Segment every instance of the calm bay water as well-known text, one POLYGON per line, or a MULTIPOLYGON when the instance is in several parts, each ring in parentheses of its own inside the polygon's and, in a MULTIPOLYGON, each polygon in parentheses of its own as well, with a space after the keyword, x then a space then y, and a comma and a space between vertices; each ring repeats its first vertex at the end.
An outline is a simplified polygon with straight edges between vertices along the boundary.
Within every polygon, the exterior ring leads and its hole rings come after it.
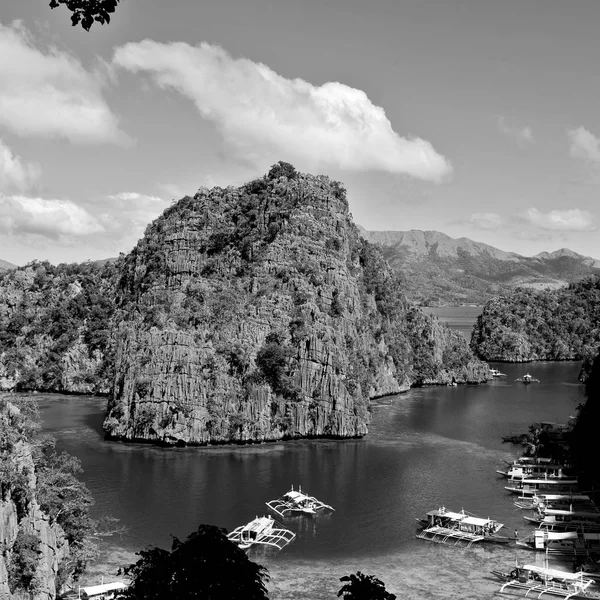
POLYGON ((478 316, 482 313, 483 306, 452 306, 450 307, 423 307, 424 312, 437 315, 439 320, 447 324, 452 328, 460 332, 470 341, 474 324, 478 316))
POLYGON ((438 387, 415 390, 374 403, 369 435, 360 440, 332 441, 297 441, 237 447, 165 449, 103 441, 101 426, 105 400, 71 396, 39 396, 46 430, 58 437, 60 447, 79 457, 85 470, 83 478, 96 499, 95 513, 116 516, 129 528, 125 535, 100 541, 106 554, 86 583, 98 581, 101 574, 113 580, 118 562, 131 563, 135 551, 149 545, 170 546, 171 535, 183 538, 201 523, 213 523, 230 529, 266 512, 265 502, 298 485, 337 509, 332 515, 284 520, 299 536, 280 553, 251 550, 251 557, 268 567, 272 577, 269 588, 272 599, 334 599, 340 586, 339 577, 357 570, 380 577, 399 598, 488 598, 499 586, 488 577, 492 568, 509 568, 517 556, 541 563, 541 557, 522 549, 485 546, 463 551, 415 539, 415 518, 440 505, 498 519, 512 532, 517 527, 522 533, 529 529, 495 471, 505 461, 520 454, 521 447, 501 443, 501 434, 526 430, 532 421, 565 422, 583 399, 581 386, 577 385, 578 363, 539 363, 526 365, 497 365, 508 377, 480 386, 438 387), (513 381, 527 370, 542 382, 527 387, 513 381))

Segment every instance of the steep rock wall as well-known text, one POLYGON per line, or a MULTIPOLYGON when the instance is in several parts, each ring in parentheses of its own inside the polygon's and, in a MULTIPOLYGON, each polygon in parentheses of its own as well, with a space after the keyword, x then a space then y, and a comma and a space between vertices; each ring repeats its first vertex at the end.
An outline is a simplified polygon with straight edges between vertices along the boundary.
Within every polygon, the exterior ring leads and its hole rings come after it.
POLYGON ((471 356, 464 340, 453 337, 433 319, 410 306, 401 292, 400 282, 375 247, 362 239, 351 220, 344 188, 328 179, 287 171, 284 176, 274 167, 269 175, 239 188, 200 189, 196 195, 179 201, 148 227, 144 237, 124 262, 118 293, 122 318, 116 340, 115 383, 104 428, 110 437, 169 444, 243 442, 317 436, 359 437, 367 432, 369 398, 404 391, 412 384, 486 381, 487 368, 471 356), (457 369, 447 369, 442 357, 457 348, 457 369))
MULTIPOLYGON (((56 585, 60 561, 69 555, 69 548, 63 529, 56 523, 50 523, 48 516, 42 512, 35 498, 36 480, 30 445, 25 442, 18 442, 10 456, 2 456, 2 492, 0 496, 0 599, 4 600, 25 598, 33 600, 53 600, 56 596, 56 585), (15 551, 14 547, 19 533, 29 534, 35 537, 39 542, 35 573, 35 590, 31 595, 22 590, 11 590, 9 584, 8 568, 15 551), (18 472, 26 475, 27 499, 23 499, 23 493, 16 500, 11 493, 11 487, 7 481, 7 472, 18 472)), ((12 411, 19 410, 9 404, 7 409, 12 411)), ((0 420, 7 415, 0 414, 0 420)))

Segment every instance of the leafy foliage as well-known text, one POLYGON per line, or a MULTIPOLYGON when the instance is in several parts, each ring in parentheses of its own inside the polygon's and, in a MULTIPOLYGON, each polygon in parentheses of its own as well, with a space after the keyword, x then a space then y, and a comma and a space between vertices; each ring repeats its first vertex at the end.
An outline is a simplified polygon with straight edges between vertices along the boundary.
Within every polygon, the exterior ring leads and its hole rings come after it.
POLYGON ((17 390, 80 391, 108 391, 113 361, 111 330, 115 308, 114 300, 117 275, 120 262, 100 264, 91 263, 51 265, 47 262, 34 262, 23 267, 0 274, 0 361, 4 375, 15 380, 17 390))
POLYGON ((73 13, 71 17, 72 25, 76 26, 80 23, 85 30, 89 31, 95 21, 101 24, 110 23, 110 14, 114 13, 117 6, 120 0, 51 0, 49 4, 50 8, 53 9, 63 5, 73 13))
POLYGON ((29 594, 33 594, 37 591, 39 583, 36 579, 36 573, 39 562, 39 557, 41 553, 39 549, 40 543, 40 539, 35 535, 19 530, 12 547, 12 552, 7 571, 9 588, 13 594, 19 591, 23 591, 29 594))
POLYGON ((471 346, 478 355, 486 360, 526 361, 533 360, 568 360, 581 359, 591 353, 595 354, 600 342, 600 277, 588 277, 561 290, 549 291, 536 291, 520 288, 510 294, 488 301, 477 321, 472 337, 471 346))
POLYGON ((396 596, 386 590, 384 583, 372 575, 366 575, 359 571, 357 573, 339 578, 341 582, 346 582, 338 592, 337 596, 349 600, 395 600, 396 596))
POLYGON ((153 547, 139 552, 140 559, 122 571, 133 580, 130 586, 119 594, 118 598, 129 600, 163 600, 168 597, 183 600, 201 598, 205 600, 266 600, 267 596, 265 584, 268 580, 268 572, 264 567, 251 561, 243 550, 229 540, 224 529, 209 525, 200 525, 197 531, 189 535, 183 542, 174 537, 171 551, 153 547))

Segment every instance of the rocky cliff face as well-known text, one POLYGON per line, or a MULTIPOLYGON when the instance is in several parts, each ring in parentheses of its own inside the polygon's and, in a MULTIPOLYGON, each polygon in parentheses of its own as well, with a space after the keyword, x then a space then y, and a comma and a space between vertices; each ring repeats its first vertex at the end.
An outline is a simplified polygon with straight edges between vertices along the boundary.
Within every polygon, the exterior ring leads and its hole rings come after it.
MULTIPOLYGON (((9 453, 3 440, 0 462, 1 475, 0 506, 0 599, 25 598, 33 600, 53 600, 56 596, 57 579, 59 568, 59 563, 69 555, 69 549, 64 532, 58 524, 51 523, 47 515, 42 512, 35 498, 36 479, 30 445, 24 441, 16 442, 9 453), (31 579, 29 591, 16 587, 15 576, 9 577, 12 565, 18 565, 12 570, 18 572, 18 579, 21 583, 25 580, 31 579), (15 488, 15 478, 19 479, 19 492, 15 488)), ((9 403, 0 409, 0 420, 10 427, 10 421, 19 410, 9 403)))
POLYGON ((117 336, 114 389, 104 427, 109 437, 172 444, 193 444, 258 441, 315 436, 359 437, 367 432, 369 398, 406 390, 411 384, 484 381, 488 369, 471 356, 462 337, 456 337, 407 303, 396 277, 375 247, 361 238, 350 217, 344 188, 327 178, 298 174, 287 164, 276 165, 267 176, 239 188, 200 189, 195 196, 182 199, 148 227, 145 236, 127 258, 120 277, 119 300, 123 316, 117 336), (443 361, 450 356, 456 358, 451 366, 443 361))

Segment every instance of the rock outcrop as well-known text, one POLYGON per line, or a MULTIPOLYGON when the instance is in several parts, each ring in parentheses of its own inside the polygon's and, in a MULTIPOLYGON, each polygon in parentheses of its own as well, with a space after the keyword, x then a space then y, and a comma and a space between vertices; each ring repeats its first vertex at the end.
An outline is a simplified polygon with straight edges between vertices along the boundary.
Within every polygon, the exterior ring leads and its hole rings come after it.
POLYGON ((362 437, 367 431, 369 398, 401 392, 416 384, 486 381, 487 367, 473 358, 463 338, 410 305, 402 293, 400 281, 375 247, 362 239, 350 216, 344 188, 326 177, 300 174, 282 162, 266 176, 239 188, 200 189, 195 196, 181 199, 154 222, 123 264, 118 295, 122 315, 116 340, 115 379, 104 427, 109 437, 169 444, 194 444, 261 441, 314 436, 362 437))
MULTIPOLYGON (((5 438, 1 443, 0 462, 1 476, 0 491, 0 600, 27 598, 33 600, 53 600, 56 596, 57 580, 60 562, 69 555, 69 546, 62 528, 56 523, 51 523, 49 518, 40 508, 35 498, 36 478, 31 446, 26 440, 19 440, 9 445, 5 438), (27 590, 17 586, 28 580, 30 588, 27 590), (30 543, 36 547, 27 552, 30 543), (11 569, 11 563, 18 565, 11 569), (11 579, 9 572, 13 573, 11 579)), ((0 431, 14 430, 10 421, 19 417, 19 409, 9 403, 4 403, 0 408, 0 431)))

